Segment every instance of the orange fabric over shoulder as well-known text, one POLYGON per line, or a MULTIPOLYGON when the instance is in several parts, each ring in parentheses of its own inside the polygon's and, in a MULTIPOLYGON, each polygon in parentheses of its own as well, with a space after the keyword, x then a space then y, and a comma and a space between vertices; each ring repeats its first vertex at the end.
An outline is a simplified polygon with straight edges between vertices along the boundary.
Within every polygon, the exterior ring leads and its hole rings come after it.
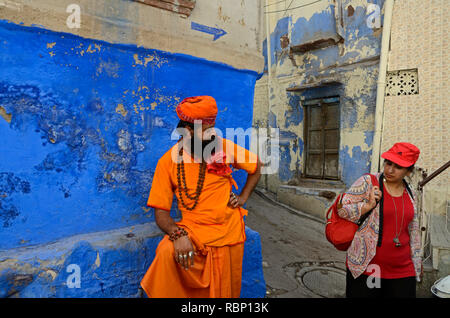
MULTIPOLYGON (((182 214, 182 219, 178 224, 189 228, 199 239, 202 243, 211 246, 221 246, 237 244, 245 241, 245 227, 243 221, 243 216, 247 215, 248 211, 242 207, 232 208, 228 206, 229 198, 233 183, 232 177, 221 176, 206 172, 203 189, 196 208, 190 212, 179 203, 178 207, 182 214)), ((172 160, 172 149, 177 150, 177 144, 161 157, 157 164, 147 205, 154 208, 170 211, 174 193, 178 198, 177 183, 177 166, 172 160)), ((253 153, 227 139, 222 139, 222 148, 226 155, 226 162, 238 169, 243 169, 250 174, 255 173, 257 166, 257 156, 253 153)), ((183 153, 186 177, 186 182, 190 195, 195 195, 200 164, 195 162, 188 154, 183 153)), ((191 207, 194 201, 184 196, 183 201, 191 207)))

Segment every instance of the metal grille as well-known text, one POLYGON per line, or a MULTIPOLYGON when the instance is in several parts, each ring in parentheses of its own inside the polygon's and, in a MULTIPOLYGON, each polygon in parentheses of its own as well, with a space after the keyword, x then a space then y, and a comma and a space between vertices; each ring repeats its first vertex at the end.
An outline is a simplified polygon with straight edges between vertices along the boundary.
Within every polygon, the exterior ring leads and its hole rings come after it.
POLYGON ((418 73, 417 69, 413 69, 409 70, 403 70, 393 71, 387 72, 386 92, 385 96, 391 96, 412 95, 419 94, 418 83, 418 73))

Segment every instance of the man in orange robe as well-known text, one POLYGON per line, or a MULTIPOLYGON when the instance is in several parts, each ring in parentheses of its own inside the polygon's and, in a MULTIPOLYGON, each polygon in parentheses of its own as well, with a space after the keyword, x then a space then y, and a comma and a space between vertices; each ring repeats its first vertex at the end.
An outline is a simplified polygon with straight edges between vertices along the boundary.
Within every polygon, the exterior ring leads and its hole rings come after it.
POLYGON ((158 246, 154 260, 140 283, 148 297, 161 298, 206 298, 210 297, 235 298, 240 297, 243 253, 245 238, 245 226, 243 220, 248 211, 242 208, 256 185, 261 175, 259 158, 253 153, 227 139, 219 138, 213 130, 217 113, 217 106, 214 98, 206 95, 184 99, 177 107, 177 113, 180 119, 179 127, 187 129, 187 134, 158 160, 147 205, 155 209, 155 219, 157 224, 166 234, 158 246), (238 188, 231 175, 230 164, 237 169, 243 169, 249 174, 246 183, 239 196, 232 192, 232 185, 238 188), (181 221, 176 222, 169 216, 174 193, 177 197, 178 206, 183 215, 181 221), (214 152, 208 155, 208 151, 203 151, 215 144, 214 152), (200 155, 193 141, 200 142, 200 155))

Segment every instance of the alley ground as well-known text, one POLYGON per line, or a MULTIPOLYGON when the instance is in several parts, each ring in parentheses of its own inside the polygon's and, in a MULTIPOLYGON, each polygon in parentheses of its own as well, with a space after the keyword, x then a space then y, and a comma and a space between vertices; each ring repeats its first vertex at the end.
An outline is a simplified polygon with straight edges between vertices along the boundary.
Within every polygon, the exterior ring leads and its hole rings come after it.
POLYGON ((248 215, 246 219, 246 225, 260 234, 261 238, 264 275, 267 287, 267 297, 299 298, 322 297, 328 297, 335 298, 345 296, 345 253, 337 251, 326 239, 324 233, 325 223, 289 209, 278 204, 269 194, 255 191, 247 202, 248 215))

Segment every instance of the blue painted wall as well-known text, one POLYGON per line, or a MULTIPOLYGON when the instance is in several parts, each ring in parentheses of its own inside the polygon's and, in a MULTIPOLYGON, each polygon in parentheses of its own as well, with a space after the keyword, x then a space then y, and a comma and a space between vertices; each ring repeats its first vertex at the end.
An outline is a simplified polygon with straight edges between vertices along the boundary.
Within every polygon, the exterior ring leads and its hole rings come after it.
MULTIPOLYGON (((225 127, 251 127, 254 87, 258 74, 252 71, 235 69, 229 66, 186 55, 169 53, 130 45, 113 44, 33 27, 26 27, 0 20, 0 105, 6 113, 12 115, 10 123, 0 116, 0 250, 45 244, 76 235, 117 229, 154 221, 153 210, 145 207, 157 161, 176 141, 171 140, 171 133, 179 121, 174 108, 185 96, 212 95, 218 101, 219 112, 216 126, 225 132, 225 127)), ((81 245, 81 253, 73 251, 72 256, 80 262, 91 257, 88 246, 81 245)), ((241 172, 236 177, 239 187, 243 187, 246 174, 241 172)), ((172 217, 179 215, 173 204, 172 217)), ((132 259, 134 254, 126 252, 124 257, 132 259)), ((26 295, 39 294, 39 290, 33 290, 26 295)), ((120 251, 116 251, 115 258, 120 259, 120 251)))
POLYGON ((193 57, 122 45, 116 45, 36 28, 23 27, 2 21, 0 25, 0 70, 0 105, 13 116, 10 123, 0 118, 0 133, 3 141, 0 146, 0 201, 2 205, 0 241, 0 249, 41 243, 80 233, 110 229, 151 221, 151 213, 146 212, 145 205, 157 161, 175 142, 169 138, 179 119, 174 110, 179 100, 187 96, 209 94, 216 98, 219 108, 217 127, 225 131, 225 127, 250 127, 252 118, 253 92, 257 73, 244 71, 193 57), (151 58, 146 66, 137 62, 151 58), (93 52, 79 53, 90 47, 93 52), (119 104, 123 105, 124 112, 120 113, 119 104))

